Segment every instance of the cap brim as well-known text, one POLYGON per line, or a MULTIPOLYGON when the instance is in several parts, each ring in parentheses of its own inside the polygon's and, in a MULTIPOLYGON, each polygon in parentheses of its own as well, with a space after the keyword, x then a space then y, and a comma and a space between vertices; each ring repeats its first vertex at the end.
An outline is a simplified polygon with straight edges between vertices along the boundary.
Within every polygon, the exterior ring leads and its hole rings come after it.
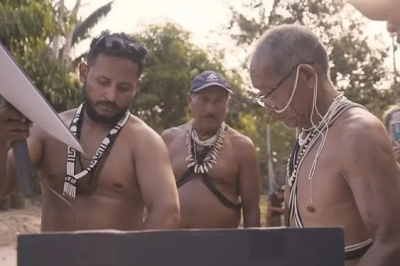
POLYGON ((371 20, 378 21, 384 21, 388 19, 389 12, 390 8, 390 1, 386 0, 348 0, 347 2, 351 5, 363 15, 369 19, 371 20))
POLYGON ((231 94, 233 94, 232 90, 229 88, 222 85, 218 83, 209 83, 205 85, 197 88, 193 90, 190 91, 193 92, 198 92, 202 90, 212 86, 216 86, 224 89, 230 93, 231 94))

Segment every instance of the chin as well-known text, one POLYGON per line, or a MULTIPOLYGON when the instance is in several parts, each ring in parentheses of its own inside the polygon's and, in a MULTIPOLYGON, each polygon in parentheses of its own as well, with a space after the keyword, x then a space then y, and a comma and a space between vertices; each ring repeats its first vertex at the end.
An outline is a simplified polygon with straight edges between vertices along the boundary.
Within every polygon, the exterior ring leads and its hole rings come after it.
POLYGON ((88 114, 88 115, 94 122, 104 124, 110 124, 112 125, 118 123, 122 117, 121 115, 110 115, 99 112, 95 112, 95 113, 88 114))

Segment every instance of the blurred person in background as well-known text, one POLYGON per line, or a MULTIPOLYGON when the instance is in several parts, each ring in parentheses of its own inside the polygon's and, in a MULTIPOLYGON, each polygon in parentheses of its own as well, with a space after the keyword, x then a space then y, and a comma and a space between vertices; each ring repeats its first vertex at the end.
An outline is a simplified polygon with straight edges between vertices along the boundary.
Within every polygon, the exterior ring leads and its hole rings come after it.
POLYGON ((267 227, 281 227, 282 225, 282 218, 284 214, 284 206, 283 208, 284 196, 285 192, 284 188, 277 189, 274 193, 269 196, 267 203, 266 217, 267 227))
POLYGON ((383 121, 386 128, 390 137, 391 137, 393 145, 393 150, 396 157, 397 162, 400 162, 400 106, 396 105, 393 105, 388 108, 385 112, 383 116, 383 121))

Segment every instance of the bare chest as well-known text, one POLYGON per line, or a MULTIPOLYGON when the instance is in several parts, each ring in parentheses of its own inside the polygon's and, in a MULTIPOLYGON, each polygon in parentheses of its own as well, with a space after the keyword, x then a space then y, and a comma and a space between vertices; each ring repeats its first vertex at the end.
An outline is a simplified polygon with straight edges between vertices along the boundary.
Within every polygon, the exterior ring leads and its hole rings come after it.
MULTIPOLYGON (((222 148, 219 150, 216 164, 212 164, 212 169, 208 173, 209 177, 214 181, 218 183, 224 184, 228 184, 237 183, 239 168, 237 161, 234 155, 234 149, 229 141, 230 140, 226 138, 222 148)), ((180 179, 187 169, 187 164, 186 159, 188 156, 187 148, 185 142, 185 138, 183 137, 175 140, 169 147, 169 152, 174 173, 176 180, 180 179)), ((200 153, 205 151, 199 149, 198 152, 200 153)))
MULTIPOLYGON (((103 158, 97 163, 95 168, 87 175, 79 179, 77 187, 84 191, 87 186, 94 186, 96 193, 102 193, 107 196, 120 195, 135 195, 139 194, 137 182, 135 174, 134 162, 129 148, 124 144, 123 137, 119 136, 110 150, 103 154, 103 158)), ((44 151, 40 167, 40 173, 57 192, 61 192, 66 172, 67 146, 52 138, 47 140, 44 147, 44 151)), ((102 139, 95 136, 89 136, 82 141, 86 151, 86 155, 77 156, 75 162, 75 174, 79 173, 88 166, 92 158, 100 145, 102 139)))
POLYGON ((296 199, 299 213, 304 225, 311 224, 325 224, 330 221, 337 221, 337 212, 347 209, 349 204, 352 205, 351 192, 341 174, 342 168, 340 158, 340 148, 335 146, 328 138, 320 154, 317 153, 320 147, 321 141, 317 141, 313 147, 306 153, 298 169, 297 180, 297 195, 296 199))

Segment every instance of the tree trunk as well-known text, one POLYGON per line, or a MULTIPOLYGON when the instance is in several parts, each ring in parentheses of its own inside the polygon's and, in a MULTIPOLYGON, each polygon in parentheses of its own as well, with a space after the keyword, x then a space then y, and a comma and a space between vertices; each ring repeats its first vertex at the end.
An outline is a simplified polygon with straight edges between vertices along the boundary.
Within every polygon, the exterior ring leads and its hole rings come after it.
MULTIPOLYGON (((76 27, 76 25, 73 26, 75 27, 71 27, 69 31, 70 32, 66 32, 66 38, 64 47, 61 59, 64 63, 68 63, 71 62, 70 53, 72 46, 72 39, 74 31, 76 27)), ((71 12, 71 17, 76 16, 77 16, 77 14, 81 5, 81 0, 77 0, 74 7, 71 12)))
MULTIPOLYGON (((61 39, 61 35, 57 35, 54 37, 52 51, 55 58, 58 58, 59 54, 59 48, 61 39)), ((59 27, 63 27, 64 8, 64 0, 60 0, 58 8, 59 8, 59 13, 57 18, 57 22, 59 27)))

